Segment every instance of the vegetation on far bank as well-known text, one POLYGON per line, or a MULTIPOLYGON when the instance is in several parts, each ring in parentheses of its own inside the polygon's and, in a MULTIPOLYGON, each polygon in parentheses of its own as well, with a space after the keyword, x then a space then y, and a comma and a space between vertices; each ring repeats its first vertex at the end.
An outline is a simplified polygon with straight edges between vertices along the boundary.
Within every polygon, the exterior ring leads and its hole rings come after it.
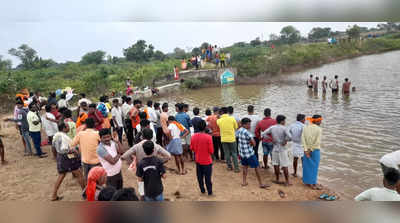
MULTIPOLYGON (((14 94, 25 87, 32 91, 41 91, 43 96, 47 96, 48 92, 67 87, 72 87, 77 92, 83 92, 93 96, 113 91, 117 92, 124 91, 126 79, 130 78, 135 86, 151 86, 156 79, 172 73, 174 65, 180 65, 182 59, 201 54, 201 49, 207 47, 209 43, 204 43, 200 46, 194 48, 189 52, 176 47, 173 53, 165 54, 144 41, 140 40, 131 46, 122 50, 124 57, 107 56, 105 52, 101 50, 85 54, 79 62, 73 62, 57 63, 51 59, 44 59, 38 56, 37 52, 25 44, 16 49, 10 49, 9 54, 17 57, 22 61, 16 68, 12 68, 10 61, 0 59, 0 91, 1 99, 13 100, 14 94)), ((381 23, 380 27, 371 29, 355 26, 345 32, 334 32, 327 28, 317 27, 311 30, 307 38, 301 37, 299 31, 292 26, 284 27, 279 35, 272 34, 269 41, 261 41, 258 37, 249 43, 241 42, 221 50, 231 54, 231 65, 238 69, 238 75, 251 76, 262 74, 276 74, 299 65, 309 66, 329 62, 333 60, 371 53, 400 49, 400 25, 387 23, 384 27, 381 23), (374 32, 379 33, 390 33, 380 37, 360 39, 360 37, 374 32), (334 37, 340 39, 349 39, 346 41, 340 41, 336 44, 332 45, 326 42, 327 37, 334 37)), ((189 88, 197 88, 201 86, 201 81, 188 80, 185 86, 189 88)))

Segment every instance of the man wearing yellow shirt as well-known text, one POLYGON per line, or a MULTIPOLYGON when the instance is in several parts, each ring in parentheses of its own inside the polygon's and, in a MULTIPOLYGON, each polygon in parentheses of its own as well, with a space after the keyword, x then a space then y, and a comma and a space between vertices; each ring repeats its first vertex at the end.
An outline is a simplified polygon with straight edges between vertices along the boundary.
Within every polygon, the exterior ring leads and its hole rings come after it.
POLYGON ((321 185, 317 184, 318 171, 320 160, 320 154, 321 142, 322 130, 320 126, 323 118, 319 115, 312 116, 314 117, 307 119, 312 123, 304 127, 301 138, 303 149, 304 147, 305 155, 302 160, 303 168, 303 183, 311 188, 315 190, 322 190, 321 185))
POLYGON ((237 152, 236 145, 237 147, 235 132, 238 127, 238 125, 234 117, 228 115, 228 109, 224 106, 221 110, 223 115, 217 121, 217 125, 219 126, 220 130, 221 139, 222 147, 224 151, 226 162, 227 162, 228 170, 232 170, 232 162, 233 162, 235 173, 239 173, 240 172, 238 164, 237 152))

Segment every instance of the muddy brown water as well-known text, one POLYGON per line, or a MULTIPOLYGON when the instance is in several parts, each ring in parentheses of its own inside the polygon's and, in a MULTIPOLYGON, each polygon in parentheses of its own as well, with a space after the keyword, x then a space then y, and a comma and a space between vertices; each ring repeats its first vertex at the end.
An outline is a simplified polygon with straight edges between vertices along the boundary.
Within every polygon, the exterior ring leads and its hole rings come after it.
POLYGON ((400 50, 382 54, 365 56, 338 62, 300 72, 282 75, 273 79, 271 83, 258 85, 239 85, 220 88, 210 88, 181 92, 160 98, 160 102, 169 101, 171 110, 176 102, 185 102, 191 105, 191 109, 195 106, 202 108, 202 116, 207 107, 232 105, 235 109, 235 115, 241 116, 246 114, 247 105, 251 104, 255 106, 257 114, 261 115, 264 108, 272 108, 274 118, 278 114, 286 115, 288 125, 294 121, 297 113, 303 113, 309 115, 317 113, 323 116, 323 134, 320 173, 320 179, 322 183, 337 191, 347 198, 351 198, 367 188, 381 186, 382 176, 378 160, 383 155, 392 151, 400 149, 400 62, 400 50), (357 90, 348 97, 334 96, 329 92, 324 96, 321 91, 317 94, 309 92, 305 85, 306 80, 310 73, 319 76, 321 80, 325 74, 330 81, 334 75, 338 75, 341 82, 348 77, 357 90))

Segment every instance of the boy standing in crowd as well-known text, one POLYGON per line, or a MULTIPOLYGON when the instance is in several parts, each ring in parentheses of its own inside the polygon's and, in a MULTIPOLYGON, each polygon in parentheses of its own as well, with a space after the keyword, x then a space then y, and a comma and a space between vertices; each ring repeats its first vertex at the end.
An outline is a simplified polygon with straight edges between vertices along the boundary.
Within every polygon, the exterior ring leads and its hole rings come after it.
POLYGON ((243 118, 241 121, 241 126, 242 126, 237 132, 238 141, 239 149, 239 154, 241 158, 241 163, 243 166, 243 181, 242 186, 248 186, 247 179, 248 168, 250 165, 250 168, 254 168, 259 185, 260 188, 266 188, 267 186, 263 184, 262 183, 261 178, 259 172, 259 163, 257 159, 255 154, 255 150, 253 148, 256 144, 252 134, 248 131, 251 129, 251 120, 248 118, 243 118))
POLYGON ((204 180, 205 180, 207 191, 209 196, 213 195, 212 188, 212 183, 211 179, 212 173, 212 156, 214 152, 213 144, 211 136, 205 133, 206 126, 206 122, 204 120, 200 120, 197 124, 198 132, 193 135, 191 143, 191 150, 195 153, 197 177, 201 193, 205 195, 204 180))
POLYGON ((136 175, 139 179, 139 181, 144 182, 144 188, 139 188, 139 191, 144 191, 144 201, 164 201, 163 194, 163 189, 162 178, 166 178, 166 172, 162 161, 158 158, 152 155, 154 152, 154 143, 151 141, 146 141, 143 145, 144 151, 147 157, 144 158, 139 162, 137 170, 136 175))

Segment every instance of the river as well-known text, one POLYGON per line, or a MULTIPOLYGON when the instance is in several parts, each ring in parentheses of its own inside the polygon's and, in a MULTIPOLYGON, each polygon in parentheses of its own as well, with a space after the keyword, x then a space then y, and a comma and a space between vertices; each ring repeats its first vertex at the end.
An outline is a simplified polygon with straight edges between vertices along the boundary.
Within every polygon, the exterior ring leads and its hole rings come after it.
POLYGON ((317 68, 295 73, 281 75, 273 79, 270 84, 254 85, 239 85, 220 88, 209 88, 187 91, 161 98, 161 102, 168 101, 172 105, 176 102, 183 102, 202 108, 202 115, 207 107, 232 105, 239 116, 246 114, 247 105, 251 104, 255 106, 257 114, 262 115, 263 109, 268 107, 272 109, 273 117, 279 114, 286 115, 288 125, 294 121, 297 113, 303 113, 307 115, 320 114, 324 117, 322 126, 323 132, 322 149, 320 171, 320 179, 322 183, 338 192, 347 199, 351 198, 367 188, 382 185, 382 176, 379 161, 381 156, 392 151, 400 149, 400 56, 400 50, 381 54, 365 56, 325 65, 317 68), (350 97, 333 96, 329 91, 324 97, 320 91, 318 96, 309 92, 305 85, 306 80, 310 73, 319 76, 321 80, 325 74, 330 81, 334 75, 338 75, 341 83, 347 76, 358 90, 351 93, 350 97))

